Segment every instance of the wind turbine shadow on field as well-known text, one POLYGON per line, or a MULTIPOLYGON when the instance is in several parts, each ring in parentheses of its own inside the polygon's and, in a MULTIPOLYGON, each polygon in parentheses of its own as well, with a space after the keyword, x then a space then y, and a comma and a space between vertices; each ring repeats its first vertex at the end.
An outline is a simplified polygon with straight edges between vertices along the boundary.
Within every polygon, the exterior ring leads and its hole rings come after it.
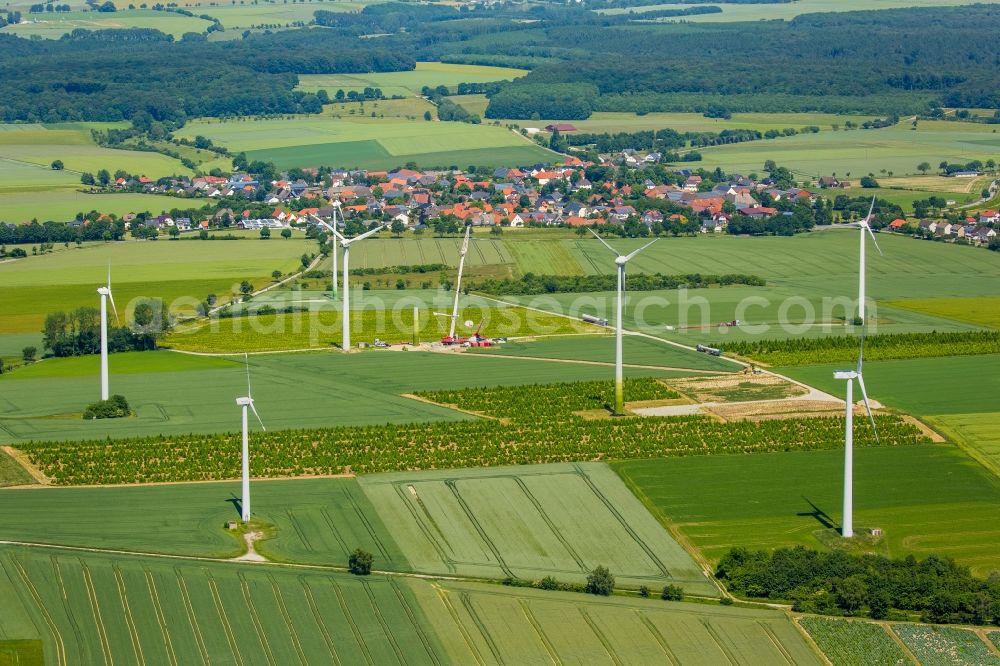
POLYGON ((234 495, 224 501, 228 503, 232 504, 238 515, 242 517, 242 500, 234 495))
POLYGON ((812 517, 826 529, 831 529, 837 527, 833 520, 823 509, 819 507, 808 498, 804 496, 802 498, 813 510, 808 512, 797 513, 796 516, 805 517, 812 517))

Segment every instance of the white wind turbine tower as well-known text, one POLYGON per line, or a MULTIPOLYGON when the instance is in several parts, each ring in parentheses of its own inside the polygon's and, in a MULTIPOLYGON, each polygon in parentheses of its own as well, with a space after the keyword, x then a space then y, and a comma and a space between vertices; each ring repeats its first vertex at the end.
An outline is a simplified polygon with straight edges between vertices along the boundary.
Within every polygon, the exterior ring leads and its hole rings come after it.
POLYGON ((863 377, 863 356, 866 321, 865 302, 865 258, 866 230, 877 250, 881 253, 869 224, 872 214, 875 201, 874 197, 867 216, 857 224, 860 232, 859 267, 859 291, 858 302, 861 331, 858 360, 855 370, 835 371, 834 379, 846 380, 845 441, 843 514, 841 534, 848 539, 854 535, 853 522, 853 382, 857 380, 877 442, 878 434, 863 377))
MULTIPOLYGON (((468 250, 471 226, 467 226, 462 246, 460 252, 460 257, 452 312, 450 316, 451 321, 450 324, 449 337, 454 340, 458 311, 459 301, 461 290, 461 282, 464 266, 465 258, 468 250)), ((435 312, 434 315, 449 317, 449 315, 435 312)))
POLYGON ((248 408, 252 410, 262 429, 267 431, 255 408, 250 385, 250 377, 248 357, 245 353, 245 359, 248 387, 247 396, 237 398, 236 402, 242 409, 242 447, 241 451, 242 463, 241 519, 243 523, 248 523, 251 515, 250 506, 249 475, 249 465, 248 408))
MULTIPOLYGON (((331 241, 332 269, 332 299, 337 300, 338 284, 338 254, 337 241, 345 239, 336 228, 337 222, 336 212, 334 215, 332 225, 326 222, 310 212, 310 216, 316 224, 324 228, 333 234, 331 241)), ((335 210, 340 210, 340 202, 336 201, 333 205, 335 210)), ((341 211, 341 220, 343 218, 341 211)))
POLYGON ((109 298, 117 321, 118 315, 114 302, 111 287, 111 268, 109 262, 107 283, 106 287, 100 287, 97 291, 100 296, 100 314, 101 318, 100 331, 100 346, 101 360, 100 364, 101 380, 101 400, 109 400, 108 345, 107 304, 109 298))
POLYGON ((599 236, 593 229, 589 229, 593 235, 605 245, 616 257, 615 261, 618 277, 617 281, 616 324, 615 388, 614 409, 614 415, 624 415, 622 340, 623 294, 625 286, 625 267, 626 263, 658 240, 657 238, 627 255, 622 255, 599 236))
POLYGON ((345 352, 349 352, 351 348, 350 341, 350 332, 349 283, 349 254, 350 246, 354 243, 365 239, 380 231, 387 226, 383 224, 353 238, 342 238, 341 243, 343 247, 343 284, 342 319, 343 323, 342 332, 342 348, 345 352))

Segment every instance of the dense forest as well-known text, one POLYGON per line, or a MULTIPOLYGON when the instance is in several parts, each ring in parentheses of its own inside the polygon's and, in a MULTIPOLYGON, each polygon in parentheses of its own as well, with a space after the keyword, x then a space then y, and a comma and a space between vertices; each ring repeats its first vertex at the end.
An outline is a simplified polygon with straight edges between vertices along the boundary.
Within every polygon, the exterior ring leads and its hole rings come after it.
POLYGON ((1000 55, 981 36, 1000 30, 1000 5, 983 5, 943 8, 919 8, 802 15, 790 21, 735 23, 654 22, 648 13, 601 15, 582 6, 501 4, 474 8, 392 2, 368 6, 357 12, 316 11, 313 27, 270 33, 244 33, 242 40, 214 42, 194 33, 179 40, 150 29, 88 31, 77 30, 57 40, 28 40, 0 33, 0 71, 6 93, 0 101, 0 121, 122 120, 144 112, 154 120, 181 124, 187 117, 316 112, 322 102, 314 95, 294 91, 298 74, 413 70, 416 60, 531 67, 530 75, 487 91, 491 99, 486 115, 491 118, 585 118, 595 111, 692 111, 720 114, 742 111, 804 111, 859 112, 889 116, 928 113, 936 105, 1000 108, 1000 55))
POLYGON ((145 29, 87 31, 78 29, 58 40, 27 40, 0 33, 0 80, 4 80, 4 94, 0 99, 0 120, 7 122, 20 120, 49 122, 132 120, 140 116, 179 125, 188 117, 251 115, 273 113, 318 113, 322 107, 316 95, 293 91, 299 73, 326 73, 412 70, 416 64, 410 55, 381 44, 342 44, 324 39, 320 31, 292 31, 248 37, 234 49, 231 42, 177 41, 157 30, 145 29))

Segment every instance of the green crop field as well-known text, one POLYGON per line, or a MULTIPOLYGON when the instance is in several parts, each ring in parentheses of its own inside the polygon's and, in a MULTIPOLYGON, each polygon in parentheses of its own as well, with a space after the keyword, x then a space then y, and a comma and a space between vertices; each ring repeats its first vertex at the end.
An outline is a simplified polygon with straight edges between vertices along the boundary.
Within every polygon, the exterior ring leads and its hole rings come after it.
POLYGON ((367 116, 372 112, 376 113, 378 118, 405 118, 409 120, 417 120, 422 118, 425 111, 430 111, 436 115, 436 107, 429 101, 422 97, 408 97, 401 99, 384 99, 376 101, 331 103, 324 107, 324 114, 336 118, 349 118, 355 115, 359 118, 367 116))
POLYGON ((920 121, 915 131, 905 122, 891 128, 800 134, 795 136, 699 149, 704 158, 698 165, 708 169, 717 167, 741 173, 760 172, 766 159, 790 169, 801 178, 814 178, 835 173, 843 177, 850 172, 856 180, 870 171, 878 176, 882 168, 898 175, 918 173, 917 165, 925 161, 935 165, 942 161, 965 163, 974 159, 985 160, 995 156, 1000 140, 990 125, 941 121, 920 121))
POLYGON ((460 123, 427 122, 422 119, 411 121, 398 118, 332 117, 301 116, 291 119, 273 119, 242 122, 223 122, 205 119, 190 122, 176 134, 190 138, 200 134, 235 151, 246 151, 249 158, 273 161, 280 167, 329 165, 342 167, 391 168, 412 161, 428 166, 438 166, 480 164, 487 165, 512 163, 527 164, 555 159, 557 155, 526 140, 519 135, 501 127, 460 123))
POLYGON ((345 574, 209 562, 189 562, 147 557, 90 554, 53 550, 1 548, 0 553, 0 586, 4 591, 4 619, 20 630, 43 638, 48 664, 148 663, 177 664, 216 663, 398 663, 435 664, 446 658, 407 581, 375 576, 361 580, 345 574))
POLYGON ((0 193, 0 220, 14 222, 28 222, 33 219, 63 221, 72 220, 77 213, 87 213, 94 210, 107 214, 123 215, 129 213, 147 212, 158 214, 176 207, 181 203, 177 198, 163 195, 152 195, 131 193, 91 195, 73 190, 53 190, 45 189, 41 191, 0 193))
MULTIPOLYGON (((765 549, 799 545, 822 549, 817 534, 839 526, 842 493, 843 451, 829 450, 702 458, 695 457, 621 462, 613 465, 626 483, 661 520, 673 526, 711 561, 716 561, 734 545, 765 549)), ((885 531, 884 553, 893 556, 941 554, 951 556, 983 577, 1000 567, 1000 530, 988 517, 1000 510, 1000 480, 952 445, 926 445, 856 449, 854 453, 855 526, 867 528, 879 527, 885 531)))
MULTIPOLYGON (((864 372, 866 384, 870 397, 888 406, 921 416, 928 415, 983 413, 997 411, 995 397, 1000 386, 1000 355, 976 356, 945 357, 865 362, 864 372)), ((832 379, 834 369, 842 369, 843 364, 830 364, 781 369, 777 371, 837 395, 843 395, 845 382, 832 379)))
POLYGON ((123 8, 113 14, 101 13, 94 11, 78 11, 41 15, 37 18, 33 15, 27 15, 28 24, 6 25, 0 32, 13 34, 23 38, 42 38, 59 39, 64 35, 80 28, 90 30, 140 28, 152 28, 179 38, 185 33, 190 32, 202 33, 212 24, 208 21, 194 17, 189 17, 174 13, 140 9, 127 9, 123 8))
MULTIPOLYGON (((886 9, 922 6, 951 6, 973 4, 973 0, 879 0, 875 3, 858 0, 799 0, 793 3, 761 4, 723 4, 721 13, 713 13, 660 19, 664 21, 723 22, 756 21, 761 20, 789 20, 799 15, 809 13, 855 11, 859 10, 886 9)), ((622 9, 618 8, 601 10, 602 13, 615 14, 663 9, 685 9, 688 5, 680 4, 662 4, 622 9)))
POLYGON ((48 312, 100 304, 95 289, 105 283, 109 262, 112 268, 113 291, 121 317, 131 316, 131 301, 143 297, 161 297, 174 312, 189 312, 210 293, 216 293, 222 303, 237 291, 241 279, 250 280, 260 287, 270 283, 272 270, 290 272, 300 266, 299 258, 303 252, 314 251, 314 242, 297 237, 292 239, 229 241, 132 241, 113 243, 95 243, 0 264, 0 281, 4 286, 4 297, 0 303, 0 334, 39 332, 48 312))
POLYGON ((380 516, 416 571, 478 577, 537 579, 550 575, 564 582, 583 582, 587 573, 599 564, 606 565, 621 583, 633 586, 644 584, 654 589, 671 582, 682 585, 688 593, 714 597, 718 591, 684 550, 670 538, 613 473, 603 464, 565 464, 526 467, 387 474, 362 477, 360 483, 378 510, 380 516))
MULTIPOLYGON (((614 363, 614 337, 608 336, 568 336, 528 342, 511 342, 498 348, 469 350, 472 354, 512 356, 614 363)), ((741 369, 739 365, 719 358, 694 352, 646 337, 623 336, 623 361, 626 365, 692 369, 721 372, 731 372, 741 369)))
POLYGON ((882 626, 870 622, 837 620, 818 617, 804 617, 797 621, 805 628, 835 666, 906 666, 913 663, 910 659, 882 626))
POLYGON ((33 484, 34 480, 21 465, 11 458, 6 452, 0 451, 0 487, 33 484))
POLYGON ((417 62, 414 70, 407 71, 354 74, 308 74, 300 75, 298 89, 310 92, 326 90, 332 99, 338 88, 348 92, 352 90, 361 91, 366 87, 379 87, 386 96, 401 95, 408 96, 421 94, 421 90, 425 85, 434 88, 444 85, 453 91, 459 83, 476 83, 512 80, 528 74, 527 70, 499 67, 431 62, 417 62))
POLYGON ((1000 297, 992 297, 982 296, 973 298, 945 298, 927 299, 915 298, 885 302, 889 306, 913 311, 918 313, 955 320, 992 328, 1000 328, 1000 297))
MULTIPOLYGON (((239 431, 239 413, 234 401, 246 388, 242 357, 225 360, 200 357, 189 358, 169 351, 110 355, 111 391, 126 396, 137 415, 126 419, 84 421, 79 417, 86 405, 98 398, 99 357, 49 360, 0 376, 0 444, 48 439, 115 438, 143 435, 227 432, 239 431)), ((395 353, 387 352, 346 355, 325 353, 263 355, 250 357, 255 399, 262 418, 271 430, 456 420, 469 418, 465 414, 399 396, 405 392, 488 385, 513 385, 551 380, 554 364, 530 360, 485 358, 468 354, 395 353)), ((571 381, 609 378, 607 366, 563 363, 557 366, 559 380, 571 381)), ((628 369, 631 376, 659 374, 652 370, 628 369)))
POLYGON ((247 564, 179 561, 159 558, 3 547, 0 552, 0 590, 4 592, 3 625, 7 632, 41 637, 48 662, 59 665, 81 663, 327 663, 348 664, 533 663, 628 663, 668 661, 695 664, 822 663, 786 615, 776 612, 630 599, 597 599, 579 594, 504 588, 479 584, 373 576, 362 579, 343 574, 247 564))
POLYGON ((989 468, 1000 477, 1000 412, 993 411, 965 414, 942 414, 925 417, 929 424, 941 433, 964 448, 966 452, 989 468))
MULTIPOLYGON (((225 522, 239 518, 240 482, 221 482, 92 488, 52 488, 2 491, 4 506, 10 508, 0 517, 4 538, 15 541, 199 557, 228 558, 238 556, 247 550, 239 534, 224 529, 225 522)), ((346 567, 349 553, 359 546, 376 555, 375 568, 407 571, 410 567, 355 478, 325 478, 288 480, 254 480, 251 492, 254 525, 266 525, 267 539, 256 544, 257 551, 275 561, 346 567)))

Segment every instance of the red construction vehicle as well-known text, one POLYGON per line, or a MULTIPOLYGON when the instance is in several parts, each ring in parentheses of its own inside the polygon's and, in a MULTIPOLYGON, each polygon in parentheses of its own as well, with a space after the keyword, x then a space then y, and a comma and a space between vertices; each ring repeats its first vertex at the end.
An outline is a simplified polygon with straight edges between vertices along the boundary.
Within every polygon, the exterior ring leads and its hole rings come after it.
POLYGON ((481 337, 480 333, 483 323, 482 319, 479 326, 474 334, 469 337, 462 337, 457 335, 453 337, 449 336, 442 337, 441 342, 445 346, 457 345, 480 346, 489 346, 489 344, 480 344, 486 342, 485 338, 481 337))

